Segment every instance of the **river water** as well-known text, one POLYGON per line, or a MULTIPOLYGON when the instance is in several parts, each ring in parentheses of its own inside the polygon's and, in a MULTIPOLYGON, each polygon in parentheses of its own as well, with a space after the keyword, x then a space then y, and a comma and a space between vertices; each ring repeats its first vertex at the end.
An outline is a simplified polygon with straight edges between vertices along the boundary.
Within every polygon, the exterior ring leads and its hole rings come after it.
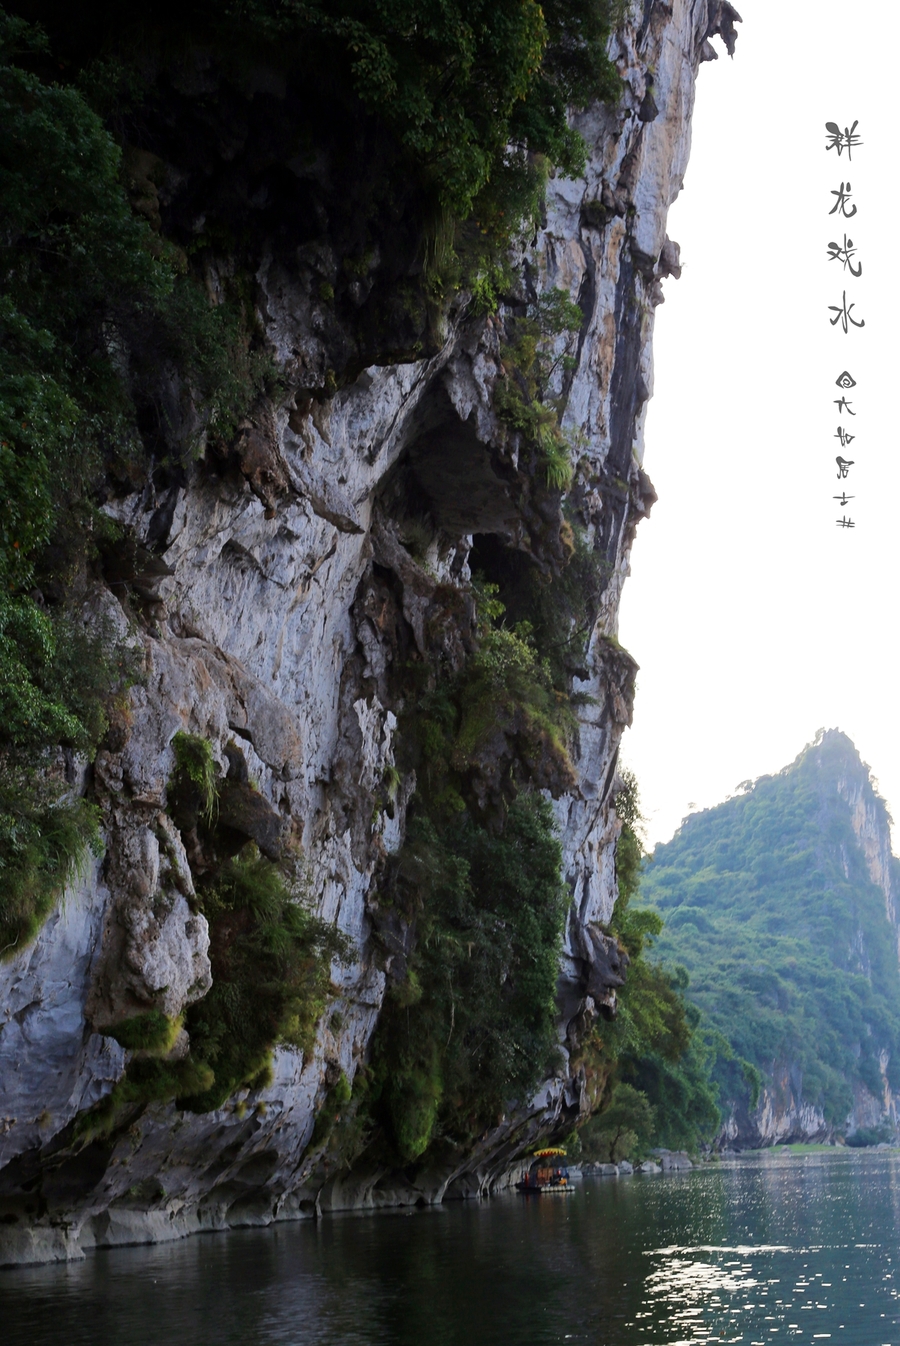
POLYGON ((780 1339, 833 1346, 900 1346, 900 1246, 900 1154, 840 1152, 736 1157, 686 1173, 583 1180, 574 1196, 526 1198, 515 1195, 412 1212, 349 1216, 199 1237, 173 1244, 95 1253, 81 1263, 0 1271, 0 1341, 5 1346, 169 1346, 176 1343, 308 1346, 533 1346, 566 1342, 618 1346, 713 1342, 760 1346, 780 1339))

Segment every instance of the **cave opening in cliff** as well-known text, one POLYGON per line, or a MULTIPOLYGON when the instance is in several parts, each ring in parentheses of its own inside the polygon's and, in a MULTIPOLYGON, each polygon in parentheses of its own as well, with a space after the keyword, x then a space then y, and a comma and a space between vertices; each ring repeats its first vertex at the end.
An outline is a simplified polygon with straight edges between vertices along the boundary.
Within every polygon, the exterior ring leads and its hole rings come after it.
POLYGON ((530 620, 532 616, 529 598, 535 584, 539 582, 540 571, 535 561, 526 553, 511 546, 495 533, 480 532, 473 535, 469 558, 471 573, 484 582, 497 587, 497 598, 503 603, 507 622, 511 625, 523 620, 530 620))
POLYGON ((503 623, 511 628, 527 622, 529 635, 541 657, 549 662, 551 675, 557 690, 569 694, 572 677, 587 678, 586 647, 595 618, 602 582, 602 572, 593 553, 583 545, 576 546, 566 566, 559 573, 541 565, 534 557, 494 533, 474 534, 468 560, 473 577, 496 587, 496 597, 504 606, 503 623))
POLYGON ((437 385, 425 400, 407 446, 382 489, 381 498, 388 515, 401 523, 415 518, 446 534, 454 542, 473 532, 513 533, 522 527, 497 455, 479 438, 474 415, 461 419, 444 387, 437 385))

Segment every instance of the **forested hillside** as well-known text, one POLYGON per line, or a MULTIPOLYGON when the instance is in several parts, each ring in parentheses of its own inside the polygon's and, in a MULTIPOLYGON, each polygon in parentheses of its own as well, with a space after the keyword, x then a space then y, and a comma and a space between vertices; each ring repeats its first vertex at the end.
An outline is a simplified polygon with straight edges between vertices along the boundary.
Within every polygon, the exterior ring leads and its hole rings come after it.
POLYGON ((687 819, 670 843, 658 846, 642 878, 641 898, 659 910, 666 924, 656 950, 664 961, 685 966, 690 976, 689 996, 732 1047, 735 1059, 717 1065, 723 1105, 732 1113, 725 1135, 744 1143, 841 1132, 861 1141, 874 1139, 893 1124, 891 1089, 900 1084, 900 995, 895 908, 898 863, 890 854, 888 815, 852 742, 840 731, 823 732, 782 772, 740 785, 737 797, 687 819))

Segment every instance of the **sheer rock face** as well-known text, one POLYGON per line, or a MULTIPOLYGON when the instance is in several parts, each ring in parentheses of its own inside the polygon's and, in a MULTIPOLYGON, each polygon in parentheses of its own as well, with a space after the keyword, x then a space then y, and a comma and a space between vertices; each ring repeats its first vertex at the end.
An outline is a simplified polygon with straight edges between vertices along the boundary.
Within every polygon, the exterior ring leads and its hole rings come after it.
MULTIPOLYGON (((721 1147, 760 1148, 789 1143, 834 1142, 836 1126, 827 1120, 822 1109, 802 1099, 802 1072, 795 1062, 778 1063, 761 1091, 757 1106, 752 1112, 735 1106, 719 1132, 716 1143, 721 1147)), ((882 1052, 879 1063, 884 1085, 883 1094, 880 1098, 857 1080, 853 1086, 853 1106, 848 1118, 837 1130, 852 1133, 861 1129, 878 1128, 886 1125, 896 1130, 898 1118, 896 1100, 887 1078, 888 1056, 882 1052)))
MULTIPOLYGON (((884 803, 876 794, 867 770, 858 773, 847 771, 837 782, 838 792, 850 808, 852 827, 863 855, 871 881, 881 889, 884 895, 886 915, 898 942, 898 960, 900 960, 900 919, 897 862, 892 853, 889 818, 884 803)), ((859 950, 863 961, 867 962, 865 950, 859 950)))
POLYGON ((745 1108, 735 1107, 721 1129, 716 1142, 723 1146, 741 1148, 761 1148, 784 1143, 829 1141, 833 1134, 833 1127, 826 1121, 822 1110, 802 1099, 802 1075, 795 1063, 778 1063, 763 1087, 756 1107, 750 1114, 745 1108))
MULTIPOLYGON (((476 1194, 504 1181, 511 1162, 533 1138, 578 1115, 585 1086, 576 1073, 550 1080, 452 1168, 406 1180, 377 1171, 334 1174, 310 1145, 317 1108, 341 1071, 351 1082, 372 1037, 384 991, 386 954, 373 940, 373 886, 387 855, 399 849, 415 779, 405 779, 389 808, 381 784, 394 761, 396 673, 403 660, 437 640, 451 666, 465 655, 466 614, 450 620, 445 594, 467 578, 471 534, 492 533, 538 556, 559 549, 559 499, 521 480, 515 443, 498 420, 499 320, 459 314, 444 339, 419 360, 371 366, 326 400, 305 399, 248 417, 227 470, 198 464, 185 481, 115 499, 108 510, 166 563, 132 583, 146 607, 139 645, 146 675, 133 691, 121 731, 94 764, 94 788, 103 810, 107 857, 68 892, 35 944, 0 966, 0 1229, 0 1261, 77 1257, 84 1249, 333 1210, 476 1194), (311 1054, 279 1048, 270 1086, 208 1115, 150 1106, 113 1145, 70 1148, 72 1120, 120 1078, 127 1053, 98 1031, 128 1013, 153 1007, 175 1017, 209 988, 208 929, 190 907, 197 856, 171 817, 172 739, 179 729, 208 740, 223 778, 238 748, 258 794, 229 800, 228 824, 266 849, 288 834, 303 849, 320 915, 346 931, 356 952, 352 966, 333 969, 337 993, 311 1054), (403 546, 403 482, 412 474, 438 530, 423 562, 403 546)), ((652 389, 650 337, 663 277, 679 275, 678 248, 665 237, 666 214, 687 166, 695 73, 734 10, 705 0, 644 4, 612 41, 626 89, 621 107, 592 107, 576 120, 592 151, 585 180, 551 180, 544 227, 520 260, 524 294, 562 287, 583 309, 575 370, 566 374, 564 425, 582 447, 577 506, 609 573, 583 676, 575 783, 556 803, 572 904, 560 983, 561 1040, 570 1020, 613 1007, 622 972, 614 942, 601 932, 614 903, 617 821, 610 802, 619 738, 630 719, 636 665, 613 638, 635 525, 656 498, 642 467, 644 407, 652 389)), ((260 315, 284 369, 327 364, 327 328, 311 286, 273 258, 259 267, 260 315)), ((117 584, 94 594, 95 606, 125 627, 117 584)))

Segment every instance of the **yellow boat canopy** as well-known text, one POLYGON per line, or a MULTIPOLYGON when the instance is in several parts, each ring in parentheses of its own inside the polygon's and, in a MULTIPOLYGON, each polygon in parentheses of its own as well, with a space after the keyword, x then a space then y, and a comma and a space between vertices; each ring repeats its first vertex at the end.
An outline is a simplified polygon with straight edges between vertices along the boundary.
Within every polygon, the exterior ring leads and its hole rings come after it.
POLYGON ((567 1153, 565 1149, 559 1148, 545 1148, 537 1151, 533 1152, 534 1157, 563 1156, 567 1153))

